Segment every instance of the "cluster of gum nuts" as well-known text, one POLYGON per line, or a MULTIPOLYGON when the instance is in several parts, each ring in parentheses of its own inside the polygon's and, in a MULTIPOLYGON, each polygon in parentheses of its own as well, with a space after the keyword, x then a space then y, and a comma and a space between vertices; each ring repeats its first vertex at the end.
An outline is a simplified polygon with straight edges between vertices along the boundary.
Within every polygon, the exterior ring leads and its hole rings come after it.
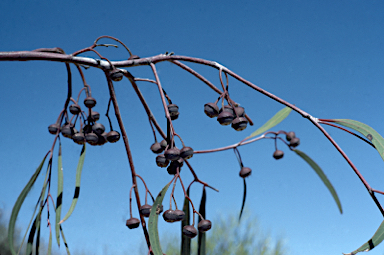
MULTIPOLYGON (((56 135, 59 131, 64 137, 72 139, 75 143, 79 144, 83 144, 86 142, 92 145, 102 145, 108 142, 113 143, 117 142, 120 138, 119 132, 112 130, 107 133, 103 124, 95 122, 99 120, 100 115, 98 112, 90 110, 96 105, 96 101, 93 97, 89 96, 84 99, 84 105, 89 109, 91 113, 87 120, 87 124, 86 121, 79 132, 75 128, 75 124, 67 121, 62 125, 60 125, 60 117, 57 123, 49 125, 48 129, 49 133, 56 135)), ((69 106, 69 110, 75 117, 83 113, 80 106, 76 103, 69 106)))
MULTIPOLYGON (((211 221, 203 219, 198 223, 198 230, 192 225, 188 225, 183 227, 183 234, 189 238, 193 238, 197 235, 197 231, 201 232, 205 232, 211 229, 211 221)), ((168 209, 163 214, 163 218, 166 222, 171 223, 182 221, 185 217, 185 213, 181 210, 177 209, 176 210, 168 209)), ((140 223, 139 219, 132 217, 126 221, 126 225, 129 229, 133 229, 139 227, 140 223)), ((149 218, 152 206, 147 204, 141 206, 139 211, 142 216, 149 218)), ((162 204, 156 213, 159 214, 164 210, 162 204)))
MULTIPOLYGON (((171 143, 169 147, 167 140, 162 140, 160 143, 156 141, 151 145, 150 149, 154 154, 159 154, 156 158, 156 164, 160 167, 165 168, 166 166, 169 174, 173 175, 177 173, 177 169, 180 171, 183 164, 184 160, 189 159, 193 156, 193 150, 191 147, 185 146, 183 142, 183 147, 179 149, 171 143)), ((183 211, 176 208, 175 210, 170 209, 165 211, 163 214, 163 218, 165 221, 170 223, 182 221, 186 215, 183 211)), ((188 225, 183 227, 183 234, 190 238, 194 238, 198 233, 196 229, 193 225, 188 225)), ((178 106, 174 104, 169 104, 168 109, 171 120, 176 120, 179 116, 178 106)), ((205 232, 211 229, 211 221, 203 219, 198 224, 198 231, 205 232)), ((140 224, 140 220, 131 216, 131 218, 126 221, 126 226, 130 229, 137 228, 140 224)), ((152 206, 148 204, 143 204, 139 210, 140 214, 149 218, 152 206)), ((163 206, 159 207, 155 213, 160 214, 163 210, 163 206)))
POLYGON ((228 105, 224 105, 220 110, 217 105, 218 100, 214 103, 208 103, 204 105, 204 111, 207 116, 211 118, 217 117, 217 121, 222 125, 226 126, 231 124, 231 127, 237 131, 241 131, 245 129, 247 126, 248 122, 246 118, 243 116, 245 116, 245 112, 243 107, 236 105, 238 104, 228 105))
MULTIPOLYGON (((289 143, 289 147, 295 148, 296 147, 300 144, 300 139, 297 137, 296 136, 295 132, 291 131, 287 133, 286 134, 286 139, 289 143)), ((241 167, 239 174, 240 177, 244 178, 248 177, 251 173, 252 172, 251 168, 247 167, 241 167)), ((284 154, 285 153, 281 150, 276 149, 273 154, 273 158, 277 160, 283 158, 284 154)))

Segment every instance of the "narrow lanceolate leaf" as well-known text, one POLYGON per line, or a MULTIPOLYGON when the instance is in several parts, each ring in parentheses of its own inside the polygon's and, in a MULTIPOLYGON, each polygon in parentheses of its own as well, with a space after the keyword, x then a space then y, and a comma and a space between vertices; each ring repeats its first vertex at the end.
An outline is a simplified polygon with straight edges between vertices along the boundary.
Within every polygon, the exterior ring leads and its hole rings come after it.
MULTIPOLYGON (((29 232, 28 240, 26 248, 26 255, 32 255, 32 249, 34 238, 37 231, 37 233, 36 247, 40 246, 39 245, 40 231, 40 225, 42 208, 40 206, 40 209, 37 215, 36 216, 31 228, 29 232)), ((38 254, 38 249, 37 252, 38 254)))
POLYGON ((354 120, 346 119, 332 119, 334 120, 329 120, 331 121, 338 124, 352 129, 359 132, 365 136, 368 140, 370 140, 377 150, 384 161, 384 138, 377 132, 374 129, 367 125, 363 123, 354 120))
POLYGON ((63 190, 63 173, 62 158, 61 143, 59 148, 58 163, 58 184, 57 193, 56 208, 56 212, 55 231, 56 241, 57 241, 59 248, 60 246, 60 224, 59 224, 61 217, 62 204, 63 190))
POLYGON ((16 251, 14 249, 13 238, 15 227, 16 220, 20 209, 27 195, 31 189, 41 171, 43 165, 48 154, 46 154, 44 158, 27 184, 24 188, 16 201, 16 202, 12 210, 8 228, 8 233, 9 247, 11 251, 12 255, 16 255, 16 251))
MULTIPOLYGON (((184 226, 190 225, 190 208, 189 201, 186 197, 184 200, 183 210, 185 214, 185 216, 183 220, 182 219, 181 230, 181 238, 182 242, 181 247, 181 255, 190 255, 191 253, 191 238, 189 238, 184 235, 183 234, 183 230, 184 226)), ((186 192, 186 193, 189 198, 189 187, 186 192)))
POLYGON ((241 218, 245 204, 246 198, 247 189, 246 188, 246 181, 244 177, 243 179, 244 186, 243 199, 241 209, 239 217, 239 222, 241 219, 241 218))
POLYGON ((70 207, 67 213, 64 217, 59 223, 60 224, 61 224, 70 217, 76 206, 80 191, 80 186, 82 169, 83 167, 86 149, 85 144, 84 144, 82 149, 79 161, 77 166, 76 175, 76 185, 73 199, 70 207))
POLYGON ((61 236, 62 236, 64 244, 66 248, 67 254, 70 255, 70 253, 67 242, 65 238, 65 237, 61 224, 60 226, 61 236))
POLYGON ((169 182, 162 190, 158 195, 152 207, 152 208, 156 208, 156 210, 151 210, 150 215, 148 222, 148 229, 149 237, 153 254, 156 255, 163 255, 160 244, 158 230, 158 218, 159 210, 162 206, 162 202, 170 184, 169 182))
POLYGON ((319 166, 308 156, 303 152, 299 150, 295 149, 294 151, 310 165, 318 175, 323 182, 326 186, 332 195, 339 209, 340 213, 342 213, 342 208, 341 203, 336 192, 334 188, 330 182, 327 177, 319 166))
MULTIPOLYGON (((206 234, 199 231, 198 234, 198 255, 205 255, 206 253, 206 234)), ((203 192, 200 204, 199 211, 199 212, 205 220, 206 214, 206 194, 205 185, 203 188, 203 192)))
MULTIPOLYGON (((47 181, 48 177, 51 167, 52 159, 51 159, 48 164, 48 165, 44 181, 43 183, 44 183, 43 187, 41 191, 40 196, 35 206, 35 208, 30 220, 30 221, 26 229, 26 231, 20 244, 19 251, 18 249, 18 254, 20 254, 20 251, 24 243, 25 239, 25 238, 32 223, 33 221, 34 223, 35 214, 37 210, 37 209, 43 202, 45 195, 47 185, 47 181)), ((41 211, 41 206, 40 209, 41 211)))
POLYGON ((356 250, 350 253, 344 255, 353 255, 359 252, 366 251, 370 251, 384 240, 384 221, 383 221, 371 239, 356 250))
POLYGON ((50 231, 49 237, 48 250, 47 254, 50 255, 51 255, 52 245, 52 232, 50 231))
POLYGON ((247 139, 254 137, 265 132, 278 124, 288 116, 292 109, 288 107, 286 107, 284 108, 278 112, 269 120, 262 126, 251 134, 251 135, 246 138, 247 139))

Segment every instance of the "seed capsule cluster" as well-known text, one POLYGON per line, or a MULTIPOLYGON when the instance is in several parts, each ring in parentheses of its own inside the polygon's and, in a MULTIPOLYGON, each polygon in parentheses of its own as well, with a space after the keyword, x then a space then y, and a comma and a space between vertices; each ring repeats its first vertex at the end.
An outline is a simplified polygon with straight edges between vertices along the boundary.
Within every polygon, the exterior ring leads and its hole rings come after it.
POLYGON ((67 111, 64 113, 64 117, 65 123, 61 125, 58 122, 53 124, 49 125, 48 129, 49 133, 56 135, 56 134, 61 133, 62 136, 71 139, 78 144, 83 144, 86 142, 92 145, 102 145, 108 142, 113 143, 117 142, 120 138, 119 132, 112 130, 109 132, 105 132, 105 126, 97 121, 98 121, 101 115, 97 112, 91 109, 96 106, 97 101, 93 97, 87 96, 84 101, 85 107, 89 109, 90 114, 87 118, 83 117, 85 113, 77 102, 73 104, 68 107, 70 113, 74 116, 69 120, 67 111), (80 132, 75 128, 76 120, 79 119, 84 119, 84 123, 80 123, 80 132), (72 124, 72 120, 75 116, 75 122, 72 124))
POLYGON ((204 105, 204 111, 207 116, 211 118, 212 118, 216 117, 218 122, 222 125, 226 126, 227 125, 231 125, 231 127, 237 131, 241 131, 245 129, 247 126, 248 122, 246 118, 245 117, 245 112, 243 107, 239 106, 225 105, 220 109, 218 107, 216 103, 218 102, 214 103, 208 103, 204 105))

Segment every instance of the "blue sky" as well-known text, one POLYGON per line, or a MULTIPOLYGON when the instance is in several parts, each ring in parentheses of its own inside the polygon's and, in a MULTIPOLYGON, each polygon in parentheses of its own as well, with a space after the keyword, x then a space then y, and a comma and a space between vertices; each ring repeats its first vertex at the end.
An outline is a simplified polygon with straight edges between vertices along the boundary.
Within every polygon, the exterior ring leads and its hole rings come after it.
MULTIPOLYGON (((72 1, 56 3, 45 1, 1 1, 0 6, 0 51, 29 50, 45 47, 62 47, 68 54, 91 45, 98 36, 107 35, 119 38, 137 55, 144 57, 172 51, 176 54, 215 60, 250 81, 294 104, 318 118, 349 118, 364 122, 384 134, 383 99, 384 66, 383 1, 210 1, 205 3, 170 1, 72 1)), ((274 147, 272 140, 265 140, 239 148, 244 164, 254 169, 248 181, 248 207, 260 221, 263 228, 276 237, 284 236, 291 254, 338 254, 355 250, 373 235, 383 218, 360 181, 340 155, 316 128, 296 113, 292 114, 274 130, 294 130, 301 141, 299 148, 313 158, 322 168, 335 187, 342 202, 344 212, 341 216, 330 194, 310 167, 281 144, 280 148, 286 152, 284 158, 278 161, 272 158, 274 147)), ((66 72, 63 63, 36 62, 0 62, 0 67, 2 136, 0 164, 0 202, 8 216, 20 192, 52 144, 53 136, 47 132, 47 126, 55 122, 66 97, 66 72)), ((131 184, 130 175, 122 141, 100 147, 88 147, 82 179, 81 193, 75 212, 63 226, 72 250, 91 250, 96 254, 135 254, 143 241, 141 229, 128 231, 124 222, 129 217, 128 194, 131 184)), ((166 91, 180 108, 180 118, 175 121, 175 128, 186 144, 197 150, 219 147, 239 142, 283 107, 279 104, 230 78, 230 96, 243 106, 256 125, 237 133, 203 114, 203 104, 216 100, 217 95, 194 77, 170 63, 160 63, 158 69, 161 81, 166 91)), ((127 129, 136 168, 155 196, 171 178, 165 171, 154 166, 155 155, 148 151, 153 139, 145 113, 127 80, 116 84, 118 99, 127 129)), ((241 207, 242 181, 238 176, 239 167, 232 150, 206 155, 197 155, 189 161, 201 179, 219 189, 219 193, 208 190, 207 218, 212 219, 221 214, 236 213, 241 207)), ((326 126, 329 132, 343 148, 373 188, 384 190, 383 161, 374 149, 344 132, 326 126)), ((69 208, 75 182, 75 170, 81 147, 65 138, 63 144, 64 178, 64 212, 69 208)), ((101 70, 86 70, 86 78, 98 103, 95 110, 105 114, 108 100, 107 84, 101 70)), ((140 88, 159 122, 165 127, 164 115, 156 87, 152 84, 140 83, 140 88)), ((18 222, 20 226, 26 226, 43 180, 41 176, 22 208, 18 222)), ((112 60, 127 59, 127 53, 121 48, 99 49, 102 54, 112 60)), ((217 70, 189 64, 217 86, 219 82, 217 70)), ((135 77, 154 78, 148 66, 128 69, 135 77)), ((180 226, 160 222, 163 235, 178 232, 180 226)), ((192 189, 192 199, 198 206, 202 188, 196 184, 192 189)), ((82 87, 80 78, 74 70, 74 92, 82 87)), ((181 176, 186 184, 192 177, 185 168, 181 176)), ((178 185, 176 195, 177 203, 182 204, 182 192, 178 185)), ((368 254, 384 254, 383 244, 368 254)), ((103 116, 100 122, 106 125, 108 120, 103 116)))

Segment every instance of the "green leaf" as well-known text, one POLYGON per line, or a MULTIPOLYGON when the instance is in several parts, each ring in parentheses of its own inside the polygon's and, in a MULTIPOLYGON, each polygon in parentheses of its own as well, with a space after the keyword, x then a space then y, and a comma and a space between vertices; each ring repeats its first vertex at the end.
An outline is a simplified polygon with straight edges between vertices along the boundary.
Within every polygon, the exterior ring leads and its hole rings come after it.
POLYGON ((83 167, 86 149, 85 143, 82 149, 79 161, 77 166, 76 175, 76 185, 73 199, 69 210, 62 220, 58 223, 61 224, 70 217, 76 206, 80 191, 80 186, 82 169, 83 167))
POLYGON ((247 139, 254 137, 270 129, 278 124, 288 116, 292 109, 288 107, 286 107, 284 108, 278 112, 269 120, 262 126, 251 134, 251 135, 246 138, 247 139))
POLYGON ((156 208, 156 210, 151 210, 150 215, 148 222, 148 230, 152 251, 155 255, 163 255, 160 244, 158 232, 158 215, 157 211, 161 208, 162 204, 162 202, 170 184, 169 182, 162 190, 158 195, 152 207, 152 208, 156 208))
MULTIPOLYGON (((203 233, 199 231, 198 234, 198 255, 205 255, 206 253, 206 233, 203 233)), ((206 215, 206 194, 205 185, 203 188, 203 192, 200 204, 199 211, 199 212, 204 219, 205 219, 206 215)))
POLYGON ((384 240, 384 221, 383 221, 371 239, 356 250, 350 253, 344 255, 353 255, 359 252, 366 251, 370 251, 384 240))
MULTIPOLYGON (((184 201, 183 210, 185 214, 185 216, 183 220, 182 219, 181 230, 181 241, 182 239, 181 248, 181 254, 184 255, 190 255, 191 251, 191 238, 189 238, 184 235, 183 234, 183 227, 189 225, 190 225, 190 209, 189 202, 188 198, 185 198, 184 201)), ((186 193, 189 198, 189 187, 186 192, 186 193)))
POLYGON ((41 170, 46 158, 49 154, 47 153, 38 167, 26 185, 17 199, 12 211, 9 223, 8 229, 8 233, 9 247, 11 251, 12 255, 16 255, 16 251, 14 249, 13 242, 13 238, 15 227, 16 220, 21 207, 27 195, 31 189, 37 178, 41 170))
POLYGON ((50 231, 49 237, 48 250, 47 254, 50 255, 51 255, 52 245, 52 232, 50 231))
POLYGON ((59 248, 60 246, 60 226, 59 222, 60 222, 62 206, 63 190, 63 171, 62 160, 62 156, 61 143, 59 148, 58 163, 58 184, 57 191, 56 210, 56 215, 55 228, 56 240, 58 244, 59 248))
POLYGON ((246 188, 246 181, 244 177, 243 179, 244 186, 243 199, 241 209, 239 217, 239 222, 241 219, 241 218, 245 204, 246 198, 247 189, 246 188))
POLYGON ((294 152, 295 152, 309 164, 315 171, 326 186, 332 195, 339 209, 340 213, 342 213, 342 207, 340 201, 336 192, 334 188, 322 170, 312 159, 303 152, 299 150, 295 149, 294 152))
POLYGON ((334 120, 329 120, 331 121, 338 124, 343 126, 348 127, 357 131, 364 135, 368 140, 370 140, 377 150, 384 161, 384 138, 377 132, 374 129, 367 125, 358 121, 347 119, 332 119, 334 120))
POLYGON ((66 248, 67 254, 70 255, 70 253, 67 242, 65 238, 65 237, 64 233, 62 229, 62 226, 60 225, 61 236, 62 236, 64 244, 66 248))
POLYGON ((39 205, 40 201, 42 201, 45 196, 46 189, 47 185, 47 181, 48 177, 51 167, 52 159, 51 159, 48 164, 48 165, 44 181, 44 184, 42 189, 38 200, 35 206, 35 208, 30 220, 30 221, 26 229, 26 231, 20 244, 18 254, 20 254, 20 251, 24 243, 25 239, 25 238, 32 223, 33 221, 34 223, 35 214, 39 205))

